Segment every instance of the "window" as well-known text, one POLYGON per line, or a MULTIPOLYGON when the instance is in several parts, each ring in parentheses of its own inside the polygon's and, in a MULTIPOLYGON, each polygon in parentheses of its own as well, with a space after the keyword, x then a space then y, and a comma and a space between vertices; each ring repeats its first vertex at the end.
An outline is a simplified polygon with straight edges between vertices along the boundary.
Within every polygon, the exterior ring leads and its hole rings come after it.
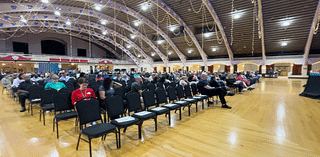
POLYGON ((28 43, 17 42, 13 42, 13 52, 23 52, 25 54, 29 54, 28 47, 28 43))
POLYGON ((86 53, 86 49, 77 49, 78 56, 81 56, 86 57, 87 56, 86 53))
POLYGON ((41 41, 41 50, 43 54, 47 54, 60 55, 66 55, 66 45, 60 42, 53 40, 45 40, 41 41))

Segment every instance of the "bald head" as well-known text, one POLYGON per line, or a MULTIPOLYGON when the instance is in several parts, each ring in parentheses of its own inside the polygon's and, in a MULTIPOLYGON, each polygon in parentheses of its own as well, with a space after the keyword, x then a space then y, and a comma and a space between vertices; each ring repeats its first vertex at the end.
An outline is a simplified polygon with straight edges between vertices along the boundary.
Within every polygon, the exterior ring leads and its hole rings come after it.
POLYGON ((141 77, 137 77, 136 76, 135 81, 141 84, 143 84, 143 81, 141 77))

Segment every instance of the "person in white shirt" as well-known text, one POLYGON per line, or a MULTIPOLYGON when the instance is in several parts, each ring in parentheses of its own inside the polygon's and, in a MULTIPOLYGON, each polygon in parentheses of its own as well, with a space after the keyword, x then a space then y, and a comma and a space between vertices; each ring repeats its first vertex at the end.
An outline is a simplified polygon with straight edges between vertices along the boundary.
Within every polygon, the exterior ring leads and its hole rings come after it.
POLYGON ((125 81, 126 84, 128 84, 128 82, 130 79, 130 77, 129 77, 125 74, 124 73, 121 80, 125 81))
POLYGON ((69 82, 67 81, 71 78, 68 76, 66 76, 68 75, 64 72, 59 73, 61 74, 61 76, 59 80, 62 81, 69 82))
POLYGON ((41 81, 43 79, 40 77, 36 74, 35 73, 31 79, 31 81, 38 82, 36 81, 41 81))
POLYGON ((19 88, 17 87, 21 84, 20 83, 24 81, 23 77, 24 79, 24 74, 22 73, 20 73, 17 78, 13 80, 12 88, 19 88))

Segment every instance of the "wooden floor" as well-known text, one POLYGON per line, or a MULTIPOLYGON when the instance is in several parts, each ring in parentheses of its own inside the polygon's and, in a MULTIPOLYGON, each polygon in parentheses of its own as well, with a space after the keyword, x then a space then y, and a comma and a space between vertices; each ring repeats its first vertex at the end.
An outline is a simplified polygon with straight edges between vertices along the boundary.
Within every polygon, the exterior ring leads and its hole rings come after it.
MULTIPOLYGON (((115 136, 111 133, 104 142, 99 139, 93 139, 93 156, 199 156, 220 156, 224 157, 229 156, 282 156, 293 156, 297 157, 308 156, 320 156, 320 101, 298 96, 303 90, 303 86, 306 82, 306 80, 279 78, 277 79, 262 79, 262 83, 255 86, 255 90, 246 92, 242 95, 238 94, 232 97, 227 97, 228 104, 233 107, 231 110, 226 109, 222 109, 220 104, 208 107, 195 113, 195 107, 193 107, 191 117, 187 116, 187 109, 183 113, 182 121, 177 120, 178 116, 173 114, 171 127, 164 116, 159 117, 158 131, 154 133, 154 124, 153 120, 145 122, 143 126, 143 139, 138 141, 137 126, 128 128, 126 133, 121 135, 122 141, 122 149, 116 149, 115 136)), ((0 95, 0 156, 6 157, 47 156, 89 156, 88 144, 81 140, 78 152, 76 146, 78 134, 75 130, 74 124, 74 120, 59 122, 60 139, 56 139, 56 132, 52 132, 52 113, 47 113, 47 123, 45 127, 39 120, 39 110, 35 108, 35 114, 32 116, 26 112, 22 113, 19 112, 20 108, 19 104, 4 94, 0 95)))

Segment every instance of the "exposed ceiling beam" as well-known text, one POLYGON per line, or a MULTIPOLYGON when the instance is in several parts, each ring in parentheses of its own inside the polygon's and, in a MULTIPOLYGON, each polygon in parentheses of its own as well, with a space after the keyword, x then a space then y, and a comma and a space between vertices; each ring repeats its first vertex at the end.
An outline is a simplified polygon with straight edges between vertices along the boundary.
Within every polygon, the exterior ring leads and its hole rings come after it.
POLYGON ((213 18, 217 25, 219 29, 221 34, 227 50, 229 58, 231 65, 235 64, 234 63, 233 58, 233 54, 231 49, 227 40, 227 38, 222 25, 216 13, 209 0, 202 0, 202 1, 207 8, 209 12, 213 18))
POLYGON ((308 59, 309 53, 313 38, 314 32, 316 28, 317 23, 320 21, 319 17, 320 7, 320 0, 319 0, 316 10, 313 20, 309 34, 305 48, 303 58, 304 62, 304 66, 307 66, 308 64, 308 59))
POLYGON ((266 59, 265 49, 264 36, 263 18, 262 7, 262 5, 261 0, 258 0, 258 14, 260 25, 261 36, 261 40, 262 56, 262 65, 265 65, 266 59))
POLYGON ((197 49, 199 52, 202 58, 205 67, 206 65, 207 67, 207 58, 208 56, 203 50, 196 38, 189 27, 188 26, 172 8, 169 8, 167 4, 166 4, 161 0, 148 0, 151 2, 156 5, 164 11, 174 19, 177 21, 180 26, 184 26, 185 29, 183 30, 189 35, 192 40, 193 44, 197 47, 197 49))
MULTIPOLYGON (((145 36, 137 30, 133 28, 129 25, 117 19, 116 20, 113 18, 107 15, 87 9, 68 6, 58 5, 56 5, 50 4, 51 10, 48 6, 45 10, 42 6, 35 6, 29 10, 28 5, 33 5, 30 3, 21 3, 13 10, 11 9, 12 3, 2 3, 0 4, 4 7, 0 7, 0 12, 5 13, 22 12, 26 12, 30 13, 31 11, 40 12, 38 11, 47 12, 55 12, 56 8, 60 8, 59 12, 76 14, 79 16, 87 16, 94 17, 100 19, 105 19, 110 23, 116 24, 117 25, 129 31, 137 36, 147 43, 160 57, 165 64, 166 66, 168 62, 168 61, 167 57, 157 48, 155 44, 152 43, 152 40, 150 40, 145 36)), ((73 21, 75 24, 78 20, 74 21, 73 21)), ((182 55, 180 55, 181 57, 184 54, 178 53, 182 55)), ((165 40, 171 39, 169 37, 165 40)), ((91 23, 90 22, 90 27, 92 27, 91 23)))

